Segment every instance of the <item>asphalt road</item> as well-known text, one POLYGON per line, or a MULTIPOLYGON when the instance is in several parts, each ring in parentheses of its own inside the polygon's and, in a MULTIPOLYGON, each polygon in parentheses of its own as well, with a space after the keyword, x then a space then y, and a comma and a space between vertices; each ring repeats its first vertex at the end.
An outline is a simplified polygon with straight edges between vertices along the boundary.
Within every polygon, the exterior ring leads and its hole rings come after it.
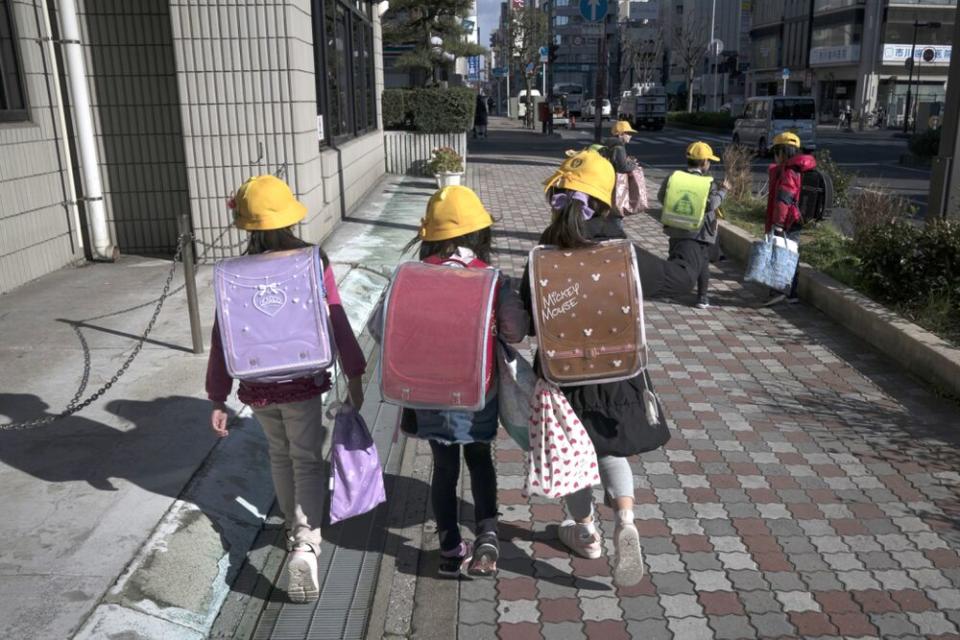
MULTIPOLYGON (((818 149, 829 149, 834 160, 843 168, 856 174, 853 184, 856 188, 879 185, 899 193, 910 199, 918 208, 917 217, 923 217, 926 212, 930 175, 930 170, 900 166, 899 157, 907 151, 906 140, 877 132, 854 133, 822 132, 818 134, 818 149)), ((694 140, 706 140, 719 154, 730 139, 728 135, 669 128, 658 131, 642 131, 635 135, 627 150, 646 167, 669 169, 685 166, 684 152, 687 145, 694 140)), ((566 140, 586 145, 592 142, 593 128, 591 123, 585 123, 574 130, 560 129, 561 136, 566 140)), ((766 178, 766 168, 771 160, 767 158, 756 158, 753 164, 755 184, 760 185, 766 178)))

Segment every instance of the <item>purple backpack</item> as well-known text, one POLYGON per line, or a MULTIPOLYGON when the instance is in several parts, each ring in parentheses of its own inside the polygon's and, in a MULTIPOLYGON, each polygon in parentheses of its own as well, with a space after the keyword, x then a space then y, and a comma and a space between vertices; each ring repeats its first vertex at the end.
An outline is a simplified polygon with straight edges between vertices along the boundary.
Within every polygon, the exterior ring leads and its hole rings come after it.
POLYGON ((386 500, 382 471, 376 447, 361 415, 349 405, 345 405, 337 412, 332 440, 329 520, 333 523, 368 512, 386 500))
POLYGON ((323 265, 318 247, 268 253, 225 260, 215 265, 214 274, 217 314, 227 369, 232 377, 239 380, 256 382, 277 382, 318 374, 332 365, 335 356, 323 283, 323 265))

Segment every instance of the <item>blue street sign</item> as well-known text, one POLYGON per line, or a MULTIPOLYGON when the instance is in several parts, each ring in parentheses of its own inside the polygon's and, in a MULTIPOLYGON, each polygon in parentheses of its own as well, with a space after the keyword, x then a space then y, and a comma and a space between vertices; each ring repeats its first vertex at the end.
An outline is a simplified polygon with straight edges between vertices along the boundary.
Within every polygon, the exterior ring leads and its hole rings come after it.
POLYGON ((506 69, 503 67, 493 67, 492 72, 493 76, 498 77, 502 77, 506 76, 506 69))
POLYGON ((468 58, 468 78, 471 80, 477 80, 479 77, 479 63, 480 59, 479 56, 472 56, 468 58))
POLYGON ((588 21, 600 21, 604 19, 608 10, 608 0, 580 0, 579 5, 580 12, 583 18, 588 21))
POLYGON ((544 56, 548 56, 549 54, 549 49, 547 46, 543 46, 539 48, 539 54, 541 57, 544 56))
POLYGON ((781 75, 783 80, 786 80, 790 78, 791 73, 789 68, 783 68, 781 75))

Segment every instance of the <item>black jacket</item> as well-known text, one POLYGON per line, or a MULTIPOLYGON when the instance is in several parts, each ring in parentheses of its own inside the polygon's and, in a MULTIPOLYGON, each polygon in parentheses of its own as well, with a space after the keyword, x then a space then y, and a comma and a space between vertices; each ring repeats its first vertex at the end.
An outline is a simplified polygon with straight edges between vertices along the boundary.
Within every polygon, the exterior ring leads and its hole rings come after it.
POLYGON ((637 168, 637 163, 628 157, 625 145, 618 137, 607 138, 604 144, 607 150, 606 156, 609 160, 617 173, 628 173, 637 168))
MULTIPOLYGON (((561 387, 561 390, 584 425, 593 442, 597 454, 624 457, 660 448, 669 440, 670 435, 661 404, 656 400, 658 418, 652 422, 647 419, 644 396, 646 390, 653 392, 652 381, 645 370, 634 378, 619 382, 561 387)), ((634 245, 637 255, 641 282, 645 297, 651 297, 647 287, 654 291, 652 295, 666 295, 677 292, 678 268, 634 245)), ((627 237, 612 220, 596 217, 587 224, 588 235, 594 240, 620 239, 627 237)), ((532 312, 529 264, 521 286, 521 297, 528 314, 532 312)), ((535 370, 540 373, 539 352, 535 357, 535 370)), ((685 276, 679 279, 680 285, 687 280, 685 276)), ((536 333, 531 323, 531 335, 536 333)))

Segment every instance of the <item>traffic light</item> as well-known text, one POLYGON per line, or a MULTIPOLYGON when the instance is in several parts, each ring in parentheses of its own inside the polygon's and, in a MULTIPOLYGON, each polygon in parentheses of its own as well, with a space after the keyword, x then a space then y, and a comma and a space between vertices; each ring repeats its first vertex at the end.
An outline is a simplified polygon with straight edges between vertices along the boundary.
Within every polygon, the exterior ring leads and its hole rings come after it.
POLYGON ((559 45, 555 44, 551 44, 549 47, 548 62, 552 64, 556 61, 559 45))

